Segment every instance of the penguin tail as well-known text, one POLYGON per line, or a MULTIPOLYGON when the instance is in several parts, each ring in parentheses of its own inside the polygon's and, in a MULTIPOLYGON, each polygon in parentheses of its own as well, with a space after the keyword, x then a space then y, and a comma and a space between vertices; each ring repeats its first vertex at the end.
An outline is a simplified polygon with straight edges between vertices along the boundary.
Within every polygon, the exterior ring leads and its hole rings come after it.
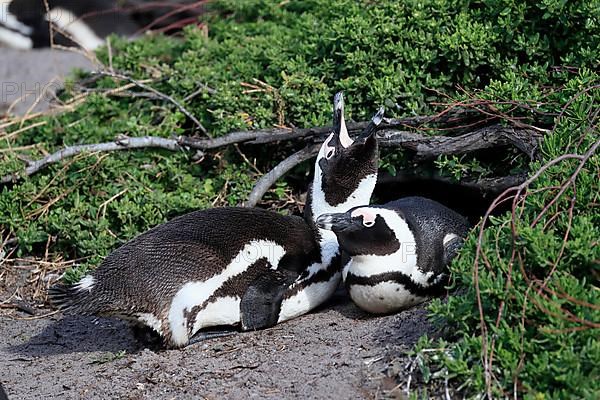
POLYGON ((64 310, 68 308, 72 305, 73 286, 64 284, 56 284, 48 289, 48 297, 51 304, 54 307, 61 310, 64 310))
POLYGON ((65 312, 74 312, 86 314, 93 314, 95 310, 91 310, 90 307, 94 302, 92 298, 92 291, 96 281, 92 275, 87 275, 75 284, 67 284, 59 283, 53 286, 48 289, 48 296, 51 304, 56 308, 65 312))

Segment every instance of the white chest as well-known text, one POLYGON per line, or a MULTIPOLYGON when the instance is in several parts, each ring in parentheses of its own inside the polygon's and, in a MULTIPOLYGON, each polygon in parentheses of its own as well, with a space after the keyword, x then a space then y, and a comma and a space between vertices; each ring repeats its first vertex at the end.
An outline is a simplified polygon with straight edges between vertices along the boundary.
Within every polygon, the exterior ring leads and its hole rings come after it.
POLYGON ((373 286, 367 285, 352 285, 349 289, 350 295, 355 304, 367 312, 380 314, 395 312, 413 306, 426 300, 426 297, 422 297, 414 295, 401 284, 391 281, 384 281, 373 286))

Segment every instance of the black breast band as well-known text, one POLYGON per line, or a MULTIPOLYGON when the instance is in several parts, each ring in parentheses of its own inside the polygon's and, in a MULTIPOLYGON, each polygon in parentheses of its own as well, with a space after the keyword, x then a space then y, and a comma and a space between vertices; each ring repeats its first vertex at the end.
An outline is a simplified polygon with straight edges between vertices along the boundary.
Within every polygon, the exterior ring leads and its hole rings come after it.
POLYGON ((411 294, 422 297, 437 296, 441 295, 445 293, 445 287, 446 280, 442 280, 434 285, 424 286, 419 283, 413 281, 410 276, 398 271, 394 271, 368 276, 358 276, 349 272, 346 277, 345 282, 346 287, 349 288, 354 285, 370 286, 374 286, 380 283, 387 282, 393 282, 404 286, 411 294))

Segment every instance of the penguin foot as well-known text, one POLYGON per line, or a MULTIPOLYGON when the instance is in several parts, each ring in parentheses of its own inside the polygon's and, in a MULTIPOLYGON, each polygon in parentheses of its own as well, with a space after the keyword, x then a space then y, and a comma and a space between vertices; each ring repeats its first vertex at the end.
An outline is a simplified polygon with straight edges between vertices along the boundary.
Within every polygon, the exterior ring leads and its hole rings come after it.
POLYGON ((198 343, 207 340, 217 338, 230 336, 235 335, 240 332, 234 328, 230 327, 223 327, 222 329, 214 330, 206 330, 200 331, 190 338, 188 345, 198 343))

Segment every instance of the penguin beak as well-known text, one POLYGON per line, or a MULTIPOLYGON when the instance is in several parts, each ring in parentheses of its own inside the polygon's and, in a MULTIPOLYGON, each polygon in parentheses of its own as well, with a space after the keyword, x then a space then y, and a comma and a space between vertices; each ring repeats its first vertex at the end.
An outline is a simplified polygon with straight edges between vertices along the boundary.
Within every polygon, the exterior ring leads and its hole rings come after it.
POLYGON ((318 217, 316 221, 317 226, 320 228, 337 232, 345 230, 351 227, 354 223, 351 216, 347 213, 336 213, 332 214, 323 214, 318 217))
POLYGON ((333 126, 334 136, 337 138, 336 143, 344 148, 348 148, 353 142, 348 133, 345 121, 344 114, 344 103, 343 92, 339 92, 334 96, 333 109, 333 126))
POLYGON ((376 129, 380 124, 382 122, 385 110, 383 105, 372 118, 370 122, 367 127, 366 127, 356 141, 363 143, 376 131, 376 129))
POLYGON ((341 124, 341 120, 343 117, 344 100, 343 96, 343 92, 339 91, 341 92, 336 93, 334 97, 333 106, 333 118, 334 130, 338 133, 341 124))

